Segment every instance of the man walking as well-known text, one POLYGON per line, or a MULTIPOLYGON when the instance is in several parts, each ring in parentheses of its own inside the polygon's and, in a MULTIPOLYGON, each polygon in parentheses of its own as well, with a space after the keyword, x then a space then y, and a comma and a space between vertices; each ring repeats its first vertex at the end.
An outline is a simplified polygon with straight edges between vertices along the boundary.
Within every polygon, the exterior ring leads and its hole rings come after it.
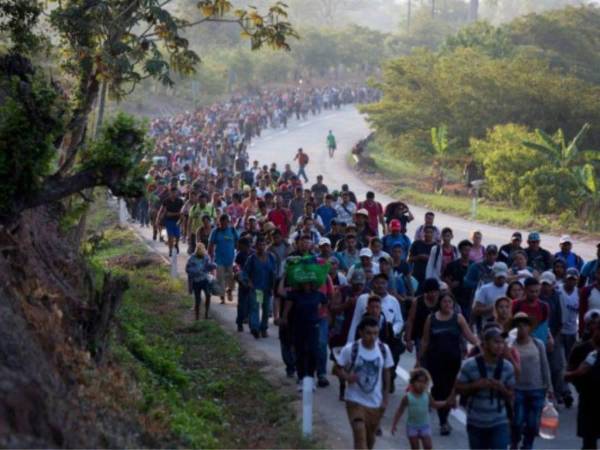
POLYGON ((293 159, 298 161, 299 169, 297 175, 298 177, 302 176, 303 177, 305 182, 308 182, 308 178, 305 171, 305 168, 309 161, 309 158, 307 154, 303 152, 303 148, 299 148, 296 155, 293 159))
POLYGON ((337 358, 333 372, 348 385, 344 397, 346 404, 346 409, 352 430, 355 449, 370 449, 374 448, 376 433, 382 416, 388 404, 391 379, 391 369, 394 364, 389 347, 378 339, 379 333, 379 324, 376 318, 368 316, 362 319, 358 327, 360 338, 346 345, 337 358))
POLYGON ((225 304, 225 293, 229 301, 233 301, 233 291, 234 285, 233 266, 236 246, 238 239, 238 233, 230 224, 228 214, 222 214, 219 218, 218 227, 213 230, 209 237, 209 241, 208 252, 211 257, 217 266, 217 282, 223 291, 221 296, 221 304, 225 304))

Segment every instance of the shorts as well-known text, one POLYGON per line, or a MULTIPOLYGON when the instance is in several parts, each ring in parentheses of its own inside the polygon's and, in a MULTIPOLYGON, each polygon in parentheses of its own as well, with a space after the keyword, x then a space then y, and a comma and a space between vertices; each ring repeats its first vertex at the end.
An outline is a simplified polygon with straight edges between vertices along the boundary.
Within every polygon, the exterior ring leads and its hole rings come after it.
POLYGON ((221 286, 223 290, 233 290, 235 286, 235 283, 233 271, 233 266, 217 266, 216 275, 217 283, 221 286))
POLYGON ((178 238, 180 237, 180 228, 176 219, 166 219, 165 222, 165 227, 167 232, 167 236, 169 237, 178 238))
POLYGON ((431 432, 431 428, 430 424, 422 425, 413 425, 407 424, 406 427, 407 438, 418 438, 431 437, 432 433, 431 432))

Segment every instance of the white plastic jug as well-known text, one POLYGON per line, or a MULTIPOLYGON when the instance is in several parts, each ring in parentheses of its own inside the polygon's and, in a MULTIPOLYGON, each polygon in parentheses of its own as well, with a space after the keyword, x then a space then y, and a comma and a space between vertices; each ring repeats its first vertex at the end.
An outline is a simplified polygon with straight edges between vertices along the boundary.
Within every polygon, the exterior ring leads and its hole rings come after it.
POLYGON ((540 437, 550 440, 555 439, 558 430, 559 424, 559 416, 558 412, 554 406, 550 401, 547 401, 543 409, 541 417, 539 433, 540 437))

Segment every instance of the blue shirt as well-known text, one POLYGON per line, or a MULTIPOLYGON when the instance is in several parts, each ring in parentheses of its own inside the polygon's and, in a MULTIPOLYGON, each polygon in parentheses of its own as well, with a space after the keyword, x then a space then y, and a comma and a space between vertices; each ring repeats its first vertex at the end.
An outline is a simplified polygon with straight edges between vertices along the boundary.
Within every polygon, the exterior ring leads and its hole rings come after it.
POLYGON ((233 227, 229 227, 224 229, 217 228, 213 229, 209 237, 209 244, 213 244, 215 247, 215 263, 219 266, 223 266, 227 267, 233 265, 236 245, 238 238, 238 233, 233 227))
POLYGON ((286 298, 293 303, 293 319, 295 323, 299 323, 310 324, 319 322, 319 308, 321 304, 326 304, 327 300, 324 294, 318 291, 303 292, 298 290, 293 290, 288 294, 286 298))
POLYGON ((583 264, 583 260, 579 256, 572 252, 565 253, 561 252, 557 252, 554 256, 555 259, 559 259, 563 260, 568 268, 575 268, 581 271, 583 264))
POLYGON ((321 205, 315 212, 321 219, 323 223, 326 233, 329 233, 331 229, 331 220, 337 216, 336 210, 332 207, 325 205, 321 205))
POLYGON ((598 266, 598 259, 590 261, 588 261, 583 267, 581 271, 581 276, 586 278, 586 285, 590 285, 594 283, 595 279, 595 274, 597 270, 598 266))
POLYGON ((410 238, 404 234, 400 233, 399 235, 395 236, 391 234, 385 235, 382 240, 383 250, 390 254, 392 253, 392 249, 396 244, 400 244, 402 248, 402 260, 406 262, 411 244, 410 238))
POLYGON ((266 260, 262 262, 256 254, 249 256, 244 266, 244 274, 253 284, 255 289, 270 290, 274 285, 276 275, 277 265, 275 257, 270 253, 265 253, 266 260))

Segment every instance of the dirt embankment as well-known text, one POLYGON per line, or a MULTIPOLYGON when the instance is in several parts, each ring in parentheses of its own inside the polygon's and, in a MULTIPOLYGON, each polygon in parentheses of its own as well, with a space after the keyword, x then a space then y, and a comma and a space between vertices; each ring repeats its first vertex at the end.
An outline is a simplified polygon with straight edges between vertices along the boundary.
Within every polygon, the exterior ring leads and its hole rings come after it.
POLYGON ((99 293, 81 258, 76 250, 78 246, 61 233, 52 211, 41 208, 26 213, 18 223, 11 226, 0 226, 0 447, 24 448, 29 447, 139 447, 153 444, 128 406, 136 394, 131 392, 129 382, 119 368, 101 360, 101 354, 112 314, 111 307, 116 306, 127 283, 122 279, 108 279, 112 292, 99 293))

